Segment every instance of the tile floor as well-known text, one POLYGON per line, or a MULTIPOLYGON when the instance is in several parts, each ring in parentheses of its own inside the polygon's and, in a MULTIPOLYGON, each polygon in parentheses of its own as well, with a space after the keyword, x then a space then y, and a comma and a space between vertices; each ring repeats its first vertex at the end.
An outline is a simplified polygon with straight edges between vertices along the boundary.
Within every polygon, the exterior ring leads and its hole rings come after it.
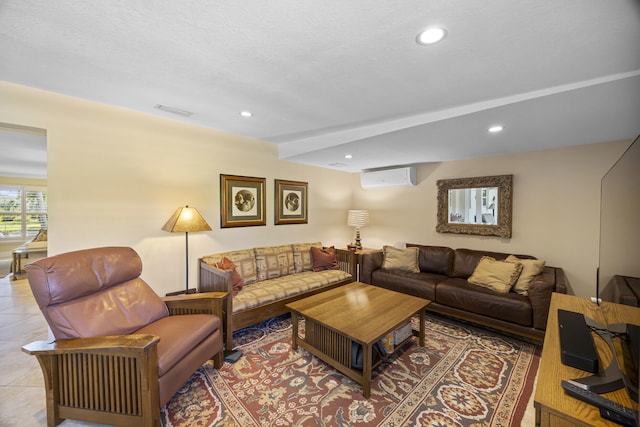
MULTIPOLYGON (((7 277, 0 279, 0 352, 2 359, 0 366, 0 425, 4 427, 35 427, 46 426, 46 417, 44 383, 41 370, 36 358, 21 351, 21 346, 36 340, 46 340, 48 336, 47 325, 31 293, 27 280, 12 281, 7 277)), ((68 420, 62 423, 63 427, 78 426, 97 426, 92 424, 68 420)))
MULTIPOLYGON (((10 275, 0 280, 0 352, 2 359, 0 366, 0 427, 33 427, 46 426, 45 394, 42 374, 36 358, 21 351, 21 346, 35 340, 48 340, 48 331, 46 323, 36 304, 26 280, 10 281, 10 275)), ((533 395, 522 423, 523 426, 534 426, 533 395)), ((66 419, 60 426, 66 427, 77 426, 98 426, 98 424, 85 423, 66 419)))

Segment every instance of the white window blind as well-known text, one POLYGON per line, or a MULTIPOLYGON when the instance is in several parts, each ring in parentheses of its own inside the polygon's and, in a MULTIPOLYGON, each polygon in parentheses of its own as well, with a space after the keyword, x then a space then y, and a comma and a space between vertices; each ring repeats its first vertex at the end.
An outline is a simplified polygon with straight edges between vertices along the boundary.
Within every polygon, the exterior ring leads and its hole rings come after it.
POLYGON ((41 229, 48 229, 47 200, 47 187, 15 186, 0 186, 0 240, 24 240, 31 236, 35 236, 41 229))

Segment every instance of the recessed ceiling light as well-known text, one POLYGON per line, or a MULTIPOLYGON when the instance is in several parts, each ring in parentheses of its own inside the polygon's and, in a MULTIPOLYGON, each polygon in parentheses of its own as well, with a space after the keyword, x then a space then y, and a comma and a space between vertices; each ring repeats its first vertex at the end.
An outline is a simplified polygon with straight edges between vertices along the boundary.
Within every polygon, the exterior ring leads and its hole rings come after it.
POLYGON ((442 40, 447 34, 447 30, 443 27, 433 27, 425 30, 419 33, 416 38, 416 42, 421 45, 428 45, 436 43, 442 40))
POLYGON ((345 157, 345 159, 351 159, 353 156, 351 154, 347 154, 343 157, 345 157))
POLYGON ((244 110, 246 111, 241 111, 239 114, 243 117, 252 117, 253 115, 254 114, 250 111, 244 110))
POLYGON ((500 132, 505 128, 501 125, 496 125, 489 127, 488 131, 491 133, 498 133, 500 132))

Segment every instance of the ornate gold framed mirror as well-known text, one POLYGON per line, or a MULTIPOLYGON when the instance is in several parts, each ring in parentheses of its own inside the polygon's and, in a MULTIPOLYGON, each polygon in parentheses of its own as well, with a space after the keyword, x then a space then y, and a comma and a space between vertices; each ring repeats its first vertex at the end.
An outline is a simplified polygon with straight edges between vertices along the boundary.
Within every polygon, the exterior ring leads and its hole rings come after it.
POLYGON ((512 231, 512 187, 513 175, 492 176, 438 180, 437 219, 436 231, 442 233, 469 234, 510 238, 512 231))

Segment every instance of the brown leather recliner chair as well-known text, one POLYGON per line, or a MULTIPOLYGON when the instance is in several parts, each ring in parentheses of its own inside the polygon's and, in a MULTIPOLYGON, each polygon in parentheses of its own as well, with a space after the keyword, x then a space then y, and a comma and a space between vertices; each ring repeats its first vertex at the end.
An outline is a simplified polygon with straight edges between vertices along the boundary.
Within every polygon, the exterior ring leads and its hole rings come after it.
POLYGON ((140 278, 142 267, 141 259, 133 249, 124 247, 105 247, 67 253, 39 260, 26 266, 27 275, 34 296, 55 337, 54 342, 40 341, 23 346, 23 351, 38 357, 45 379, 48 426, 58 425, 66 418, 98 423, 127 426, 159 426, 161 409, 199 367, 212 358, 217 369, 223 364, 223 343, 220 317, 226 293, 216 292, 161 298, 140 278))

